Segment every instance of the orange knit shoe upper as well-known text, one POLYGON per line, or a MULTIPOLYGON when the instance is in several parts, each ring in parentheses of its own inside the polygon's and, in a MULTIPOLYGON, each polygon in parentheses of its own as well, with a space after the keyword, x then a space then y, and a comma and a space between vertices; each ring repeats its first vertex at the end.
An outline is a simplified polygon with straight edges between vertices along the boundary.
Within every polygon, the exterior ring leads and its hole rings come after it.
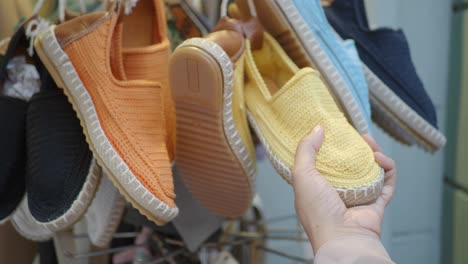
POLYGON ((91 97, 98 116, 99 121, 109 142, 128 166, 133 175, 143 184, 145 188, 169 206, 175 208, 173 199, 175 198, 171 168, 165 141, 165 127, 163 113, 163 88, 159 82, 136 80, 122 80, 123 75, 118 53, 120 49, 121 41, 118 31, 114 34, 118 19, 118 14, 101 12, 83 16, 58 26, 55 30, 55 35, 77 71, 80 78, 91 97))
POLYGON ((123 64, 126 77, 130 80, 140 79, 143 80, 152 80, 160 82, 162 90, 165 119, 166 123, 167 138, 166 143, 171 161, 174 157, 175 133, 175 115, 171 91, 169 84, 169 69, 170 43, 167 37, 167 26, 164 12, 165 12, 164 4, 162 0, 140 0, 130 14, 123 18, 123 64))

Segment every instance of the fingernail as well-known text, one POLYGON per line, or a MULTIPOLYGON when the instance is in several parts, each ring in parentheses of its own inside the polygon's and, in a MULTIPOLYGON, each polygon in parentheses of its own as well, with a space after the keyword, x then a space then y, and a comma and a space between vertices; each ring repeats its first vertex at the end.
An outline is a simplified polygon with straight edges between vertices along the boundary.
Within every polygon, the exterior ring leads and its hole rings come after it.
POLYGON ((312 131, 313 134, 316 134, 320 132, 323 128, 319 125, 318 125, 314 127, 312 131))

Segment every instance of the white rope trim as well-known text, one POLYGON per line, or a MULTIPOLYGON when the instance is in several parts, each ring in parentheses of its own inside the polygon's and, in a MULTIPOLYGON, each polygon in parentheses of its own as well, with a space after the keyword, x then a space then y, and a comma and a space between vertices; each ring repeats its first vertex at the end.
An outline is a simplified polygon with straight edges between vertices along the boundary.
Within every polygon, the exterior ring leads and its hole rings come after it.
POLYGON ((256 17, 257 17, 257 13, 255 5, 253 0, 248 0, 249 11, 250 11, 251 16, 256 17))
MULTIPOLYGON (((410 107, 401 99, 379 78, 363 63, 362 63, 372 101, 374 96, 382 104, 390 110, 392 115, 396 118, 401 121, 424 139, 433 144, 436 150, 444 146, 446 142, 446 139, 442 132, 441 132, 434 127, 410 107)), ((422 139, 415 138, 408 132, 420 146, 428 150, 426 146, 422 145, 418 142, 422 139)))
POLYGON ((87 9, 86 7, 85 0, 79 0, 80 8, 81 13, 87 13, 87 9))
POLYGON ((220 10, 221 8, 220 13, 221 17, 226 17, 227 15, 227 8, 229 1, 230 0, 222 0, 220 10))
POLYGON ((26 238, 33 241, 47 241, 53 236, 53 232, 49 230, 45 227, 37 224, 37 223, 33 218, 31 214, 28 205, 27 196, 26 194, 22 201, 11 217, 11 222, 16 231, 21 235, 26 238))
POLYGON ((66 0, 59 0, 58 5, 59 19, 61 23, 62 21, 62 24, 65 20, 65 14, 66 4, 66 0))
POLYGON ((37 19, 34 19, 29 22, 26 28, 25 36, 29 39, 29 46, 27 50, 29 56, 33 56, 34 52, 34 42, 35 38, 41 34, 49 27, 50 23, 46 20, 38 17, 37 19))
POLYGON ((40 11, 45 1, 46 0, 38 0, 36 3, 36 5, 34 7, 32 15, 33 15, 33 16, 38 14, 40 11))

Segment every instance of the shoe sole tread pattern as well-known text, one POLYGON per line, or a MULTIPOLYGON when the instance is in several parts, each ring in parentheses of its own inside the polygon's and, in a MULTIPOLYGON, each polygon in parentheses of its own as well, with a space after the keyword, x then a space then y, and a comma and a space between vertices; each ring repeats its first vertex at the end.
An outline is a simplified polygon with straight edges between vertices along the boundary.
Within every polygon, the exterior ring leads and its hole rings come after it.
POLYGON ((100 124, 97 113, 91 98, 68 56, 62 48, 56 38, 54 31, 55 27, 51 27, 40 36, 36 38, 35 47, 39 56, 56 83, 58 87, 63 88, 79 119, 88 143, 93 154, 98 163, 102 167, 119 191, 139 212, 158 225, 162 225, 172 220, 178 213, 178 208, 172 208, 160 200, 148 191, 130 170, 128 166, 113 147, 107 138, 100 124))
MULTIPOLYGON (((375 201, 380 195, 384 184, 384 172, 385 171, 381 170, 380 174, 375 181, 365 186, 357 188, 352 188, 348 189, 342 188, 335 188, 343 201, 347 207, 365 204, 375 201)), ((273 166, 280 175, 290 184, 292 184, 292 176, 291 169, 287 167, 283 161, 276 155, 268 143, 263 135, 259 126, 255 120, 253 114, 248 111, 247 112, 248 119, 251 126, 260 140, 260 141, 265 149, 267 155, 273 166)))
MULTIPOLYGON (((382 81, 364 64, 363 65, 365 76, 368 83, 372 105, 382 107, 387 115, 398 123, 398 126, 408 133, 418 145, 427 151, 433 152, 444 146, 446 142, 446 138, 439 130, 434 127, 412 109, 401 99, 382 81)), ((377 124, 384 122, 387 118, 386 117, 377 115, 375 119, 377 124)), ((397 134, 402 136, 402 133, 396 130, 388 130, 391 135, 397 134)))
POLYGON ((234 217, 242 215, 250 206, 254 191, 254 183, 256 170, 253 160, 234 123, 232 107, 233 101, 233 84, 234 66, 229 57, 221 47, 211 41, 199 38, 194 38, 186 41, 180 45, 174 53, 171 63, 171 73, 173 96, 175 102, 177 131, 176 163, 187 187, 202 204, 212 211, 223 216, 234 217))
POLYGON ((344 111, 349 120, 360 134, 364 134, 368 133, 368 126, 364 117, 364 114, 359 107, 348 86, 340 75, 337 68, 334 65, 313 35, 311 31, 295 6, 292 0, 273 0, 273 6, 281 11, 286 22, 297 39, 297 40, 305 50, 312 65, 319 69, 328 85, 327 87, 331 88, 333 96, 344 111))

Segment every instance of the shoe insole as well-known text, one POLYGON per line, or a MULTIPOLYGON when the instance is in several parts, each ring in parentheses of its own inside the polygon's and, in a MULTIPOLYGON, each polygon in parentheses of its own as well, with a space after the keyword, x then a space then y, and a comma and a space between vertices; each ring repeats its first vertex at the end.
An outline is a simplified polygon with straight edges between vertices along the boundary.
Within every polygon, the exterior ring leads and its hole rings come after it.
POLYGON ((155 12, 161 12, 160 10, 156 10, 154 5, 153 0, 140 0, 137 4, 133 9, 131 14, 124 17, 123 42, 123 48, 134 48, 148 46, 156 44, 161 42, 161 37, 158 31, 158 20, 155 12))
POLYGON ((273 95, 277 92, 279 91, 279 87, 275 81, 271 78, 266 76, 262 76, 266 85, 269 90, 271 95, 273 95))

